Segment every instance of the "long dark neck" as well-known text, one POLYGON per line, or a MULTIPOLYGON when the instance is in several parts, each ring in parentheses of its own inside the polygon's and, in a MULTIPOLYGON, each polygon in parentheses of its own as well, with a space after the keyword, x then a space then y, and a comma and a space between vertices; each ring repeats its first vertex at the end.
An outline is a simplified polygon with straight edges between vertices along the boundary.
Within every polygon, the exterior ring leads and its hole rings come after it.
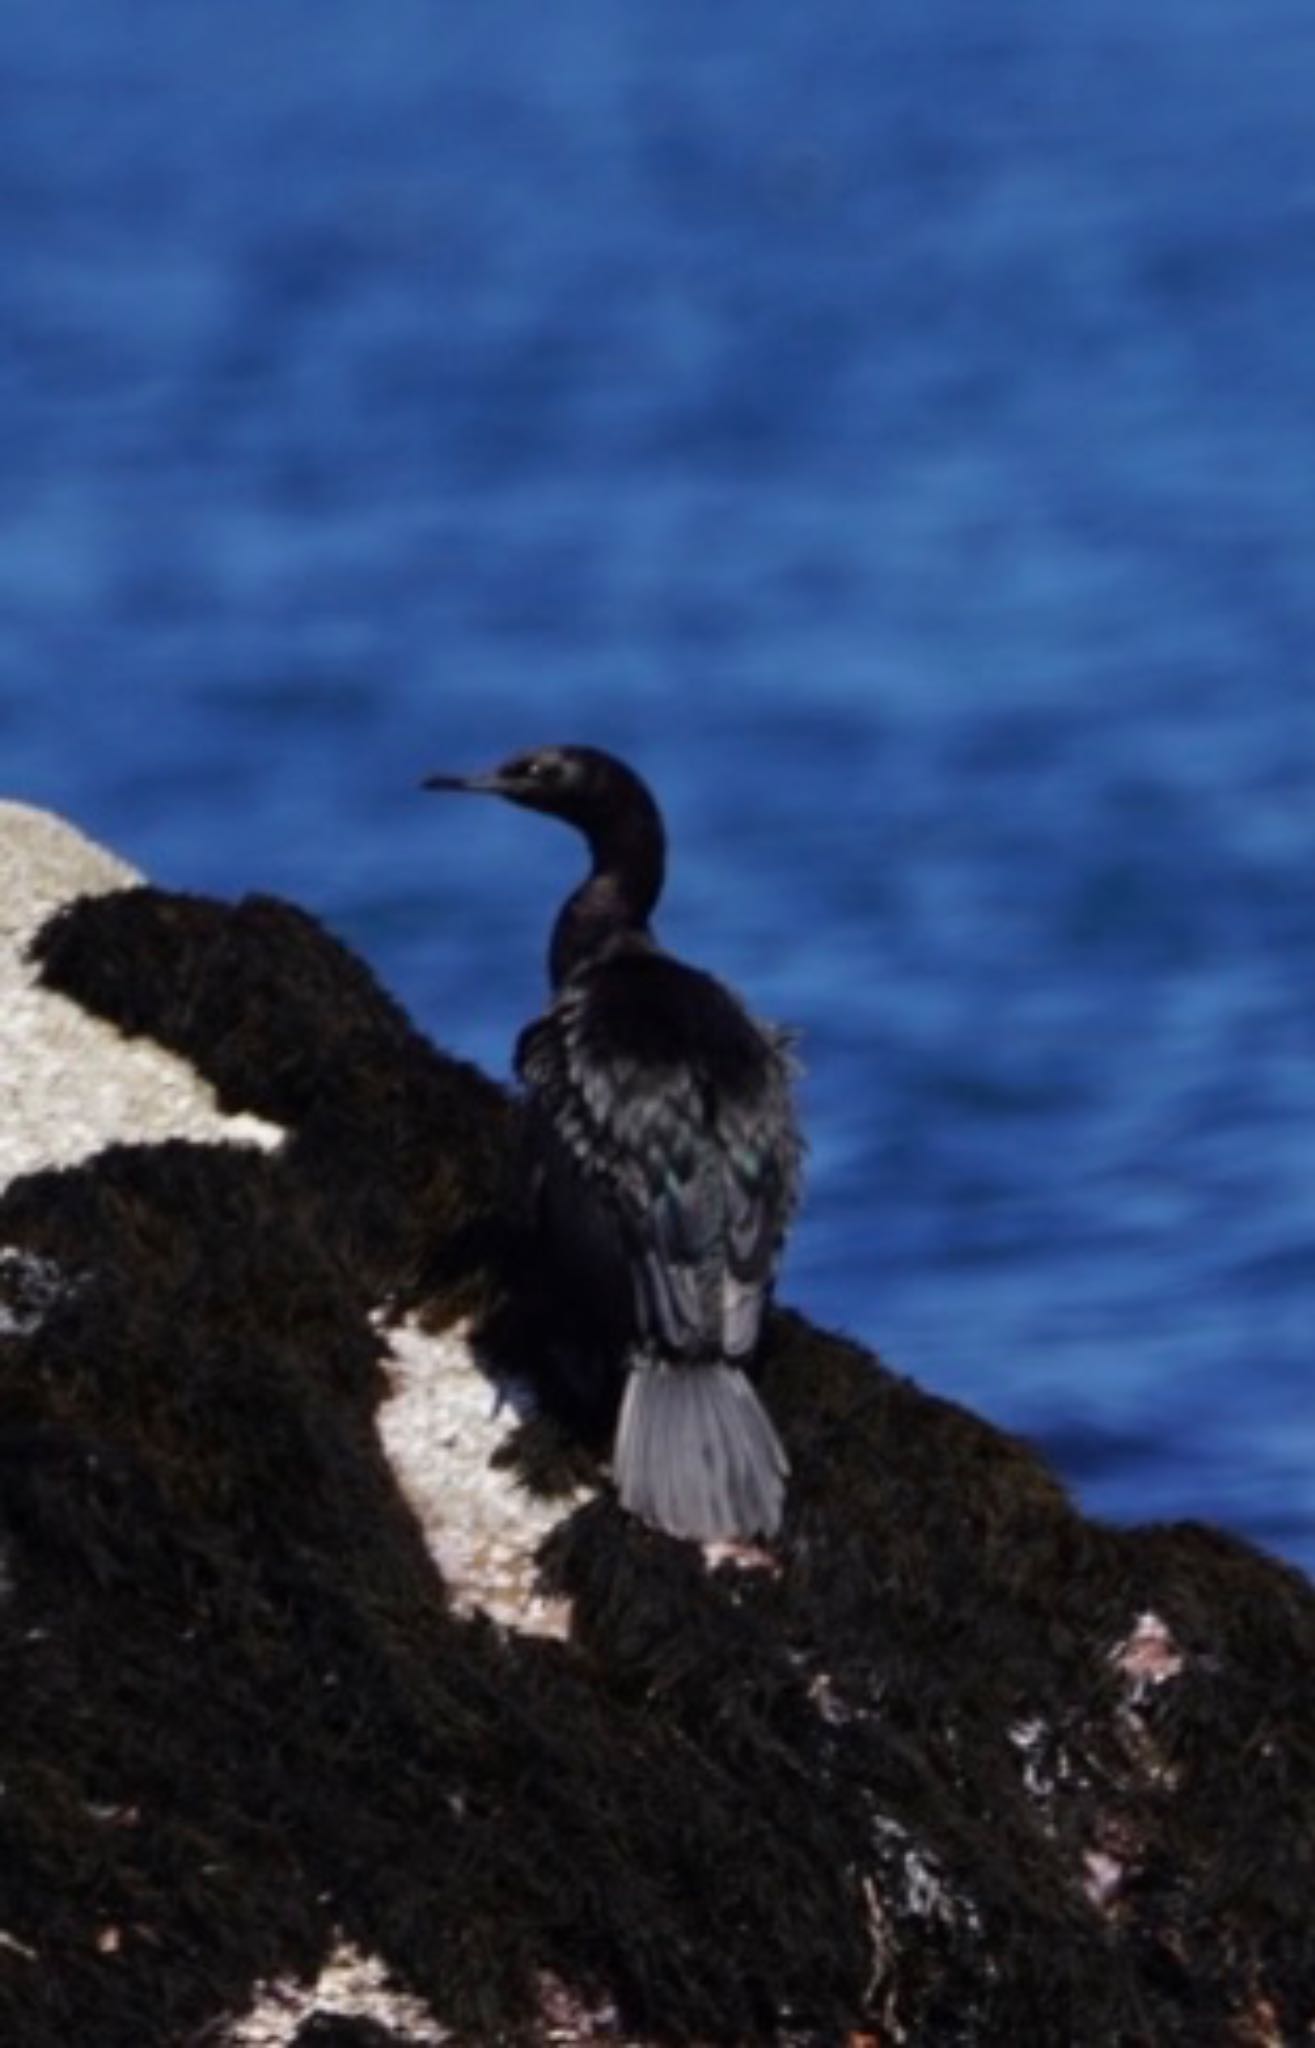
POLYGON ((604 817, 585 826, 592 862, 590 874, 566 901, 555 922, 548 954, 551 985, 555 990, 619 934, 647 935, 650 916, 661 893, 665 871, 665 834, 657 806, 642 785, 637 784, 627 797, 604 817))

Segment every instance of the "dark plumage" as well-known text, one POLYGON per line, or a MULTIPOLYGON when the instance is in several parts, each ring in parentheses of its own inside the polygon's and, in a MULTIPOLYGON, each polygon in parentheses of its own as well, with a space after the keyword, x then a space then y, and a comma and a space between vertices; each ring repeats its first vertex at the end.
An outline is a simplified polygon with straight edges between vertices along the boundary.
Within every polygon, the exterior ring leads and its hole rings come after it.
POLYGON ((647 787, 626 765, 598 749, 565 745, 516 756, 488 775, 429 778, 425 787, 492 793, 572 823, 588 841, 592 870, 557 915, 549 950, 551 1005, 519 1038, 515 1067, 526 1088, 538 1214, 546 1245, 579 1324, 604 1344, 625 1377, 612 1465, 623 1505, 673 1534, 705 1540, 772 1535, 780 1521, 788 1461, 748 1376, 785 1231, 797 1195, 801 1146, 791 1099, 791 1066, 783 1034, 755 1022, 722 984, 660 949, 648 925, 664 880, 665 840, 660 813, 647 787))

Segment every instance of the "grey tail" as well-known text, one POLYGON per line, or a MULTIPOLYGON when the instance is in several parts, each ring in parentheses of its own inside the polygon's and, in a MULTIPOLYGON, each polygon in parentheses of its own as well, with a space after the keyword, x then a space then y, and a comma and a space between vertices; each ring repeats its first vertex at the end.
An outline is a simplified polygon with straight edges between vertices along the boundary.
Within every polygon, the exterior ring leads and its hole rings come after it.
POLYGON ((745 1540, 776 1535, 781 1520, 788 1460, 773 1426, 744 1372, 730 1363, 673 1365, 641 1357, 628 1373, 613 1452, 613 1473, 623 1507, 674 1536, 702 1541, 745 1540))

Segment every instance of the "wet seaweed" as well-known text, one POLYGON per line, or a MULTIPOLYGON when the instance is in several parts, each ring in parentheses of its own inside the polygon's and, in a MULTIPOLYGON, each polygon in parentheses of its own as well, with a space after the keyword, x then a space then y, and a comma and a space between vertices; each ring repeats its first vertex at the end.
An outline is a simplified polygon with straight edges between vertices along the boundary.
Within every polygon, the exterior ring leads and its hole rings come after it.
MULTIPOLYGON (((213 1083, 221 1101, 286 1125, 286 1147, 114 1146, 79 1168, 28 1176, 0 1200, 0 1241, 31 1261, 23 1312, 0 1342, 0 2039, 19 2048, 183 2048, 245 2005, 262 1978, 313 1974, 345 1935, 471 2044, 541 2039, 547 1983, 633 2040, 723 2044, 897 2041, 1083 2048, 1297 2039, 1315 2017, 1315 1598, 1303 1577, 1218 1532, 1190 1527, 1111 1530, 1083 1518, 1031 1449, 784 1309, 771 1318, 762 1380, 794 1465, 786 1527, 769 1566, 719 1563, 629 1521, 606 1494, 566 1517, 543 1550, 544 1585, 573 1603, 569 1641, 532 1640, 457 1613, 379 1447, 380 1303, 420 1305, 435 1326, 466 1312, 532 1367, 537 1315, 523 1278, 514 1107, 488 1080, 428 1045, 357 961, 300 911, 262 898, 229 907, 143 888, 75 904, 43 931, 36 950, 46 982, 121 1027, 173 1047, 213 1083), (1118 1651, 1142 1613, 1160 1616, 1175 1659, 1144 1674, 1118 1651)), ((564 1421, 538 1419, 509 1451, 527 1481, 550 1489, 590 1454, 564 1421)), ((388 2038, 326 2012, 302 2025, 304 2041, 388 2038)))

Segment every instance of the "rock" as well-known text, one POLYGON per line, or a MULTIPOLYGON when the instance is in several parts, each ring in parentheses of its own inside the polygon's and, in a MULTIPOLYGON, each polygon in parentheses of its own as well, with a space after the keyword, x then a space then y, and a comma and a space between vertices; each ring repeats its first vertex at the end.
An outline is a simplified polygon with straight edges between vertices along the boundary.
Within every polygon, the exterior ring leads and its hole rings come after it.
POLYGON ((1315 1823, 1315 1598, 1303 1577, 1200 1526, 1112 1530, 1083 1519, 1031 1450, 784 1310, 771 1321, 763 1385, 794 1465, 787 1526, 772 1553, 706 1555, 625 1518, 544 1380, 518 1198, 515 1107, 488 1080, 428 1045, 358 963, 300 910, 260 897, 232 906, 157 891, 54 819, 0 808, 8 1186, 0 1203, 0 2040, 17 2048, 148 2048, 318 2041, 1053 2044, 1289 2043, 1315 2025, 1315 1947, 1309 1904, 1315 1823))
POLYGON ((132 869, 50 815, 18 804, 0 803, 0 1013, 3 1017, 4 1067, 0 1085, 0 1184, 40 1166, 73 1164, 117 1139, 148 1143, 173 1135, 209 1140, 230 1137, 277 1144, 280 1132, 254 1117, 225 1118, 217 1112, 212 1091, 190 1066, 147 1040, 126 1043, 117 1029, 43 986, 24 954, 42 923, 74 896, 101 895, 134 887, 142 880, 132 869))

